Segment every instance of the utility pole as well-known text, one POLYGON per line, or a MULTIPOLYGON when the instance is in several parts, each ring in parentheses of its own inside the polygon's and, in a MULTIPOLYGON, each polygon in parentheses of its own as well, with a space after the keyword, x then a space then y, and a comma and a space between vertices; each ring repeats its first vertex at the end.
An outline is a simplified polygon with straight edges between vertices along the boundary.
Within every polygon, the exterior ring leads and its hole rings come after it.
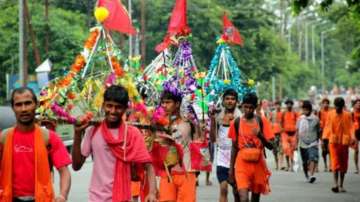
POLYGON ((308 25, 309 25, 306 21, 305 23, 305 38, 304 43, 305 41, 305 48, 304 46, 305 50, 305 59, 307 65, 309 60, 309 56, 308 54, 309 50, 308 35, 308 25))
POLYGON ((25 33, 24 28, 25 30, 24 21, 24 0, 19 0, 19 80, 20 86, 25 86, 26 84, 24 72, 25 66, 25 50, 24 46, 25 42, 25 33))
POLYGON ((324 93, 325 91, 325 87, 326 89, 325 83, 326 85, 325 74, 325 52, 324 48, 325 48, 324 42, 326 35, 326 33, 330 32, 335 30, 335 28, 332 28, 332 29, 324 31, 321 32, 321 67, 322 83, 322 89, 324 93))
MULTIPOLYGON (((133 49, 133 45, 132 40, 133 39, 132 35, 129 35, 129 57, 132 57, 133 53, 132 55, 133 51, 132 53, 133 49)), ((132 0, 128 0, 128 10, 130 21, 132 21, 132 0)))
POLYGON ((141 48, 141 52, 142 60, 145 64, 146 58, 146 5, 145 1, 147 0, 141 0, 140 5, 141 3, 141 26, 140 34, 141 48))
POLYGON ((35 61, 35 62, 38 67, 41 63, 41 60, 40 53, 37 47, 35 32, 34 32, 31 21, 31 16, 28 7, 27 0, 25 0, 24 3, 24 11, 26 22, 31 39, 33 50, 35 61))
POLYGON ((46 57, 49 57, 48 53, 49 51, 49 0, 45 0, 45 21, 46 25, 45 42, 45 51, 46 57))

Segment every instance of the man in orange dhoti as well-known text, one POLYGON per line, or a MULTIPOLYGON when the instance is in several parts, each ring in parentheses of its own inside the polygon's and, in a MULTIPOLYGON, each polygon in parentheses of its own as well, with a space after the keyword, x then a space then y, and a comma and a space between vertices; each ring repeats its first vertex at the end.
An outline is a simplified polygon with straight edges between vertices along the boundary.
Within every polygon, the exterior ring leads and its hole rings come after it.
POLYGON ((325 172, 328 171, 327 155, 329 154, 329 140, 324 130, 328 116, 328 114, 330 111, 329 104, 330 106, 330 100, 326 98, 324 98, 321 103, 322 107, 318 115, 320 120, 320 129, 321 137, 322 145, 321 143, 322 151, 322 155, 324 163, 324 170, 325 172))
POLYGON ((182 162, 178 161, 170 170, 170 177, 162 174, 159 185, 159 202, 196 202, 196 170, 192 170, 191 154, 190 145, 193 140, 199 139, 197 133, 193 133, 191 123, 180 115, 180 108, 182 101, 182 94, 168 90, 164 90, 161 96, 161 104, 170 122, 168 126, 170 129, 172 138, 181 148, 183 152, 183 155, 179 154, 177 155, 182 156, 182 162))
POLYGON ((348 166, 349 146, 353 140, 353 126, 352 117, 350 113, 344 110, 345 102, 343 98, 339 97, 334 100, 335 110, 330 112, 327 121, 325 128, 329 135, 329 145, 331 164, 331 168, 333 172, 334 176, 334 186, 331 190, 335 193, 342 192, 346 192, 343 186, 344 181, 348 166), (338 181, 340 176, 340 182, 338 181))
POLYGON ((352 116, 354 124, 354 129, 356 141, 353 142, 353 144, 351 144, 351 147, 354 151, 354 157, 355 169, 356 169, 355 173, 358 174, 359 174, 359 142, 358 142, 360 139, 360 98, 358 98, 354 101, 353 106, 353 111, 352 116))
POLYGON ((229 182, 233 183, 235 179, 237 189, 239 193, 240 201, 243 202, 249 202, 249 192, 253 193, 252 194, 251 202, 260 202, 260 194, 266 194, 270 192, 269 182, 269 178, 271 174, 267 167, 263 151, 265 147, 272 149, 272 144, 268 142, 274 138, 270 124, 265 117, 255 116, 254 111, 257 105, 257 96, 254 94, 248 94, 244 96, 242 106, 244 114, 241 118, 238 118, 230 124, 229 132, 229 136, 232 140, 232 149, 229 174, 229 182))
POLYGON ((294 111, 293 110, 293 104, 294 104, 292 100, 288 100, 284 103, 287 105, 287 111, 284 112, 282 118, 282 124, 283 132, 281 138, 282 143, 283 151, 285 155, 287 164, 287 171, 292 171, 293 169, 293 165, 294 161, 293 156, 297 146, 296 125, 298 117, 298 114, 294 111))

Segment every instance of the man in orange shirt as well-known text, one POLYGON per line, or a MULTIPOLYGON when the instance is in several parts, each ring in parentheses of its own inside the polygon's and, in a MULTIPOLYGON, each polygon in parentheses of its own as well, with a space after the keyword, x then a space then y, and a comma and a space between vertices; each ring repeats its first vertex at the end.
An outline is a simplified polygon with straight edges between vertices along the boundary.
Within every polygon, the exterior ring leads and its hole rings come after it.
POLYGON ((329 140, 325 132, 324 133, 324 128, 326 124, 326 121, 328 117, 328 113, 330 112, 329 104, 330 106, 330 100, 326 98, 324 98, 321 103, 322 108, 321 109, 318 115, 320 120, 320 129, 322 144, 321 143, 322 149, 322 155, 324 162, 324 171, 327 172, 329 167, 328 166, 327 160, 327 156, 329 153, 329 147, 328 149, 329 140))
POLYGON ((348 167, 349 146, 353 141, 353 125, 351 113, 344 110, 345 102, 343 98, 337 97, 334 101, 335 111, 330 111, 325 128, 329 135, 329 147, 332 171, 334 175, 334 186, 331 190, 335 193, 342 192, 346 192, 343 186, 345 175, 347 171, 348 167), (338 181, 340 176, 340 182, 338 181))
POLYGON ((293 165, 294 161, 293 156, 294 158, 294 150, 295 152, 297 146, 296 125, 298 117, 298 115, 293 109, 294 102, 290 99, 285 102, 287 109, 283 114, 282 119, 282 123, 281 125, 283 129, 282 137, 282 143, 283 151, 285 155, 287 164, 287 171, 292 171, 293 169, 293 165))
POLYGON ((236 187, 238 191, 241 202, 249 202, 249 192, 253 193, 252 194, 251 202, 260 202, 260 194, 266 194, 270 192, 269 182, 269 178, 271 174, 267 167, 263 151, 265 147, 272 150, 272 144, 268 142, 274 138, 271 128, 271 125, 264 116, 260 117, 255 115, 254 112, 258 102, 258 97, 254 94, 248 94, 244 96, 242 106, 244 115, 232 122, 231 122, 228 135, 232 140, 232 149, 229 173, 229 182, 234 184, 234 178, 236 183, 236 187))
POLYGON ((282 130, 281 125, 282 116, 283 114, 281 110, 281 103, 280 101, 276 101, 275 104, 275 112, 274 110, 271 114, 271 119, 273 132, 275 136, 273 153, 275 160, 276 166, 276 170, 280 169, 279 168, 279 166, 281 166, 283 162, 283 152, 280 144, 281 138, 281 134, 282 130))
POLYGON ((360 140, 360 98, 358 98, 354 101, 353 106, 353 111, 352 115, 354 124, 354 130, 356 139, 351 146, 352 149, 354 149, 354 161, 356 170, 355 173, 358 174, 359 174, 359 162, 358 164, 359 158, 359 145, 358 141, 360 140))

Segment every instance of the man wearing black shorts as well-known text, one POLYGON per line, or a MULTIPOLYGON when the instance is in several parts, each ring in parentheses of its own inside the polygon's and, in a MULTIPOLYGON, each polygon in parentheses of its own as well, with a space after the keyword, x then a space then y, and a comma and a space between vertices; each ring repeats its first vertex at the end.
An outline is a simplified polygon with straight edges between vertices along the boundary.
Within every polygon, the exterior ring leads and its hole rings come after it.
POLYGON ((229 89, 224 92, 223 97, 222 103, 223 107, 220 113, 216 115, 215 110, 210 114, 211 120, 210 138, 212 142, 216 144, 216 170, 217 178, 220 184, 220 195, 219 202, 227 202, 228 184, 227 179, 228 181, 229 174, 228 176, 229 171, 231 155, 232 140, 228 136, 228 131, 231 121, 238 117, 240 117, 241 113, 239 109, 237 108, 238 96, 236 91, 232 89, 229 89))

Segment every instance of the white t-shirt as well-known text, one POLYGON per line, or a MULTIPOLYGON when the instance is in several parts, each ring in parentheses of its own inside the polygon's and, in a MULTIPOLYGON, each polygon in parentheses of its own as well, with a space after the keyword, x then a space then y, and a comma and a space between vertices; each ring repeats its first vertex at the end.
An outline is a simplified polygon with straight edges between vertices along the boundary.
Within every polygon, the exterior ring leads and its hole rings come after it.
POLYGON ((216 146, 216 158, 217 166, 221 166, 224 167, 229 168, 230 166, 231 155, 232 141, 228 136, 228 134, 229 126, 227 126, 219 125, 218 132, 218 134, 216 146))

